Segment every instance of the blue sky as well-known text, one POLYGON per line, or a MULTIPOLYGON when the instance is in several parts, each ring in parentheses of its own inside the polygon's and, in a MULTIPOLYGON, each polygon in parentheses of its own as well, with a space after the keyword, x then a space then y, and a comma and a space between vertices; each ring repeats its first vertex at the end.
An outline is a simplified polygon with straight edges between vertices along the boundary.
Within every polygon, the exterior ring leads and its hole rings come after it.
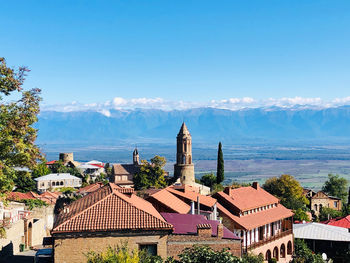
POLYGON ((151 99, 160 98, 165 101, 189 101, 198 103, 248 97, 260 100, 301 97, 328 100, 350 97, 350 1, 295 0, 217 1, 150 1, 25 1, 1 1, 0 55, 6 58, 9 66, 26 65, 32 70, 26 82, 26 88, 41 87, 44 104, 65 104, 74 101, 82 103, 106 103, 116 97, 125 99, 125 104, 136 98, 151 99))

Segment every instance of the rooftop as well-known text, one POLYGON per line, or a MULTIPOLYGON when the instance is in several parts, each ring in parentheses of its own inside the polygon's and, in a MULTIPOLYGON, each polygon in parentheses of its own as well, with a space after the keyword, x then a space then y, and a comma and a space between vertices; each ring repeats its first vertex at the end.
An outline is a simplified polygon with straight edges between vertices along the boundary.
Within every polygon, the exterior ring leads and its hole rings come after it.
MULTIPOLYGON (((160 213, 165 219, 166 221, 174 226, 173 234, 193 235, 197 233, 197 225, 201 224, 210 226, 212 230, 212 236, 217 236, 217 227, 220 222, 215 220, 207 220, 205 216, 201 215, 184 214, 170 213, 160 213)), ((223 238, 228 239, 241 239, 225 227, 223 227, 223 238)))
POLYGON ((33 179, 37 181, 48 180, 58 180, 75 179, 81 179, 68 173, 53 173, 51 174, 50 174, 33 179))
POLYGON ((172 230, 172 225, 166 222, 154 207, 148 202, 134 195, 128 196, 118 191, 120 187, 110 183, 105 186, 89 194, 67 206, 58 216, 53 228, 52 233, 72 232, 117 231, 129 231, 152 230, 172 230))
POLYGON ((213 207, 217 201, 216 199, 210 196, 206 196, 198 193, 194 191, 187 187, 185 187, 183 188, 184 192, 174 189, 177 187, 171 186, 170 186, 166 188, 166 190, 175 195, 181 198, 183 198, 189 201, 193 201, 197 202, 197 198, 199 197, 200 204, 209 207, 213 207))
POLYGON ((305 223, 303 224, 293 224, 293 233, 295 238, 304 239, 318 240, 337 241, 341 241, 350 242, 350 234, 348 230, 348 229, 340 227, 322 224, 323 223, 305 223))
POLYGON ((241 211, 245 211, 256 208, 261 207, 272 204, 279 203, 279 199, 269 193, 263 189, 259 185, 258 184, 256 188, 251 186, 232 189, 233 188, 227 189, 223 192, 219 192, 216 194, 229 202, 236 207, 241 211))
POLYGON ((162 204, 168 207, 175 212, 181 214, 186 214, 191 210, 190 206, 177 197, 166 189, 162 189, 162 190, 156 192, 150 195, 150 198, 152 198, 156 200, 162 204))
POLYGON ((345 217, 336 218, 328 220, 321 223, 328 225, 336 226, 345 228, 350 229, 350 215, 349 215, 345 217))
POLYGON ((125 175, 134 174, 139 171, 139 167, 137 165, 131 164, 113 164, 113 171, 114 175, 125 175))

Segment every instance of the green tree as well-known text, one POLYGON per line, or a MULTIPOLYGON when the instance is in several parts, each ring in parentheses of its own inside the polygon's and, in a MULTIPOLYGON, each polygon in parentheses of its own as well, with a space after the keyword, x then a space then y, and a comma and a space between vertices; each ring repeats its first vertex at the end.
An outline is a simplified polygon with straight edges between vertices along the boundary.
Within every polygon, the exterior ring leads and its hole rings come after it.
POLYGON ((308 210, 307 206, 309 203, 308 199, 303 195, 303 189, 298 181, 293 178, 295 177, 288 175, 282 175, 279 177, 273 177, 268 179, 263 186, 264 189, 281 200, 281 204, 288 208, 293 210, 296 213, 294 217, 295 220, 305 220, 305 218, 308 218, 306 212, 308 210))
POLYGON ((15 174, 14 182, 16 186, 16 191, 26 193, 24 192, 35 191, 36 189, 36 183, 33 179, 30 173, 25 171, 16 171, 15 174))
POLYGON ((222 183, 224 180, 224 161, 222 149, 222 145, 220 141, 218 147, 217 167, 217 173, 216 177, 217 183, 218 184, 222 183))
POLYGON ((200 182, 206 186, 211 187, 216 183, 216 176, 212 173, 208 173, 210 174, 205 174, 201 177, 200 182))
POLYGON ((156 156, 151 159, 151 162, 147 162, 146 160, 142 160, 141 163, 139 171, 134 175, 134 186, 136 190, 147 189, 151 187, 160 188, 165 187, 167 184, 164 176, 166 172, 162 169, 166 163, 166 159, 160 156, 156 156))
POLYGON ((293 258, 292 263, 324 263, 324 262, 321 255, 317 254, 313 254, 315 253, 309 248, 308 247, 304 241, 299 239, 295 239, 294 246, 295 253, 295 257, 293 258))
POLYGON ((322 188, 322 192, 323 191, 329 195, 337 197, 342 199, 343 204, 344 203, 346 202, 348 193, 347 192, 347 181, 346 179, 341 177, 338 175, 328 174, 328 179, 324 184, 322 188))
POLYGON ((40 163, 33 169, 32 174, 32 178, 34 178, 34 179, 51 173, 51 170, 47 167, 46 162, 47 161, 44 161, 40 163))
POLYGON ((329 219, 343 216, 343 215, 342 211, 338 211, 331 208, 326 207, 322 207, 322 208, 318 217, 319 221, 325 221, 329 219))
POLYGON ((20 67, 16 69, 8 67, 4 58, 0 58, 0 193, 5 193, 13 189, 15 176, 14 169, 17 166, 32 169, 37 165, 37 160, 42 158, 39 148, 34 144, 37 136, 37 131, 33 126, 37 120, 37 116, 39 112, 40 93, 40 89, 23 90, 22 86, 25 79, 26 74, 29 70, 25 67, 20 67), (2 98, 12 94, 20 95, 20 99, 16 101, 7 101, 2 98))
POLYGON ((288 175, 282 175, 279 177, 273 177, 268 179, 263 186, 264 189, 281 200, 281 203, 288 208, 295 210, 299 208, 303 208, 304 206, 309 204, 309 202, 303 194, 303 189, 298 181, 293 178, 295 177, 288 175))

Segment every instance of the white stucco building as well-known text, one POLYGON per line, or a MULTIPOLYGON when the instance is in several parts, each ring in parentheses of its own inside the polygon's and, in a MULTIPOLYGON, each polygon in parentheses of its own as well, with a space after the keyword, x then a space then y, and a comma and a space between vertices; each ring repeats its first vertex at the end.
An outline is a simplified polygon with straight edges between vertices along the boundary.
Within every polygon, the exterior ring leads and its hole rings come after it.
POLYGON ((40 192, 44 192, 50 189, 54 190, 55 188, 68 187, 78 188, 81 187, 82 183, 82 179, 72 175, 68 173, 52 173, 54 174, 50 174, 40 177, 34 179, 37 181, 37 190, 40 192))

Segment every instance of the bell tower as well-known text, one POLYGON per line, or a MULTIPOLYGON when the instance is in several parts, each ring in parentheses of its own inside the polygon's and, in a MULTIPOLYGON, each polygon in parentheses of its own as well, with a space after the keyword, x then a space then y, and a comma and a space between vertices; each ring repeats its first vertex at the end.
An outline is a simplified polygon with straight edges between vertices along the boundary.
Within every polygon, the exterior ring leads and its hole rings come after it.
POLYGON ((135 165, 139 165, 139 154, 137 148, 135 148, 133 152, 133 164, 135 165))
POLYGON ((192 162, 192 139, 187 127, 184 121, 177 136, 177 148, 176 163, 174 166, 174 178, 180 178, 181 183, 191 185, 195 182, 194 170, 194 166, 192 162))

